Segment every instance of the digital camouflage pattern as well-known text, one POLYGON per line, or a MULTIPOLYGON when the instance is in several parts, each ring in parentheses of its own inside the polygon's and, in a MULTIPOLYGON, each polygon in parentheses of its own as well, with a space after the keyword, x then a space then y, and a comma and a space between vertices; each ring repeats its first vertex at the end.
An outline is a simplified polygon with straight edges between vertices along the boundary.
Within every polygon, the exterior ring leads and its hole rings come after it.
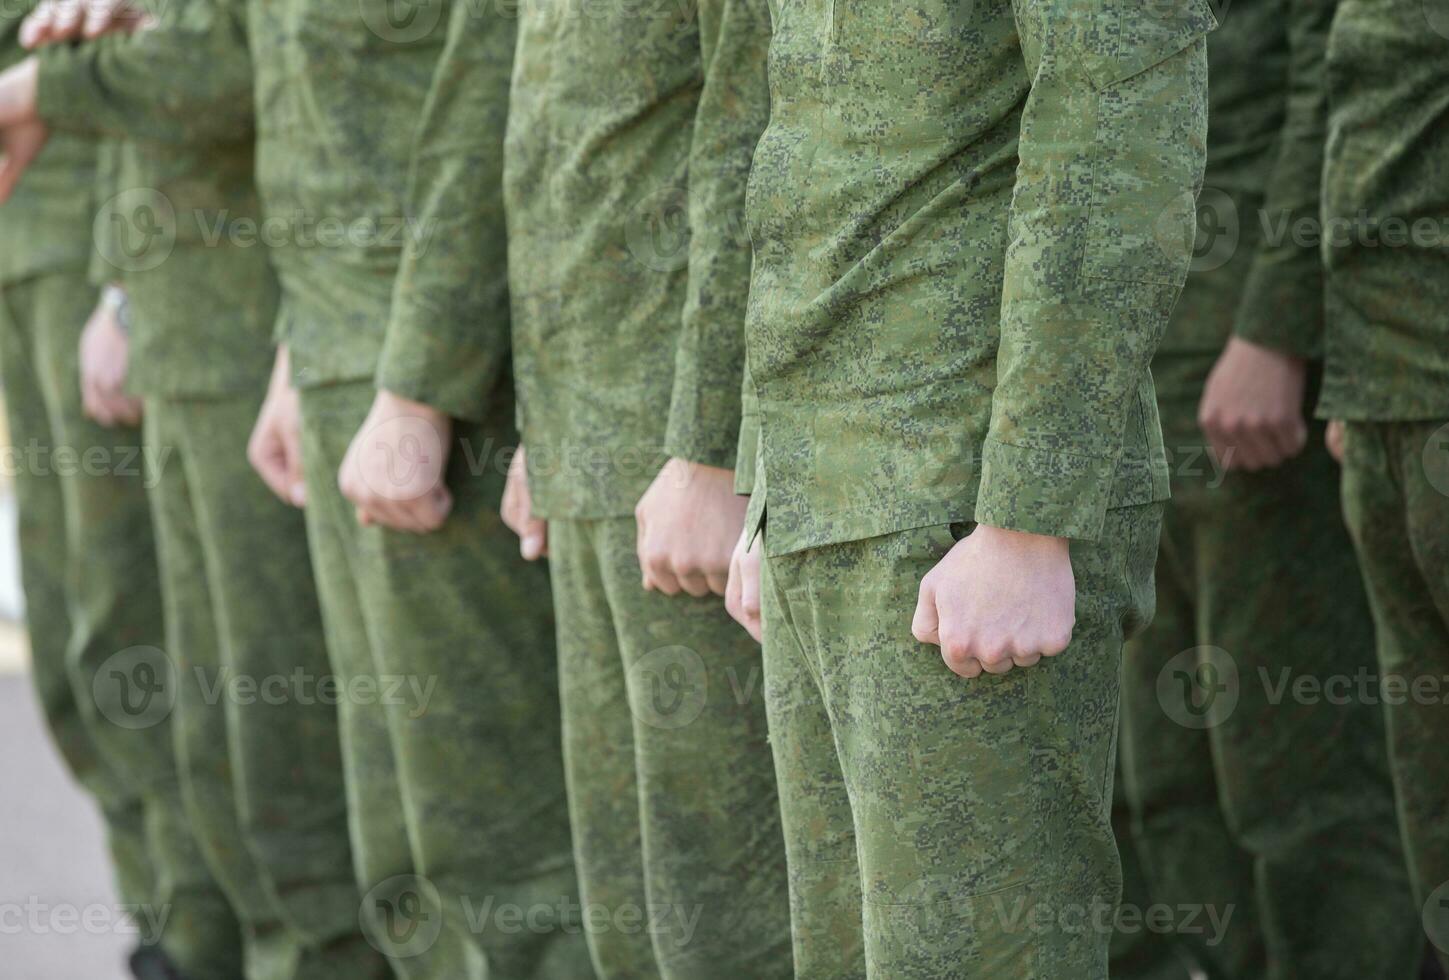
POLYGON ((549 516, 570 806, 583 900, 616 913, 644 909, 644 928, 589 931, 594 967, 608 979, 791 977, 786 876, 763 704, 745 688, 758 667, 758 647, 728 616, 719 597, 670 597, 641 589, 633 509, 667 457, 732 468, 739 429, 744 313, 751 255, 741 228, 750 155, 769 114, 764 69, 770 17, 764 0, 603 4, 527 0, 522 6, 504 160, 519 408, 535 513, 549 516))
POLYGON ((595 972, 603 980, 661 977, 676 980, 793 977, 785 860, 760 677, 759 646, 727 614, 716 597, 672 597, 641 589, 634 521, 628 518, 550 521, 551 568, 557 605, 565 761, 582 899, 586 906, 641 916, 639 927, 590 930, 595 972))
POLYGON ((1393 775, 1410 874, 1424 922, 1441 964, 1449 970, 1449 820, 1449 784, 1443 747, 1449 734, 1442 682, 1449 673, 1449 540, 1443 531, 1449 524, 1449 418, 1423 422, 1371 423, 1350 422, 1346 428, 1343 476, 1344 510, 1374 613, 1393 775))
POLYGON ((1449 128, 1441 124, 1449 105, 1449 7, 1431 0, 1340 0, 1329 43, 1327 65, 1331 110, 1324 181, 1325 259, 1328 277, 1325 381, 1319 416, 1364 421, 1424 421, 1449 418, 1449 203, 1441 192, 1449 172, 1449 128))
POLYGON ((1127 794, 1154 901, 1216 908, 1225 930, 1179 934, 1211 977, 1394 978, 1412 975, 1423 941, 1404 871, 1379 700, 1356 695, 1362 679, 1376 675, 1370 609, 1355 583, 1354 551, 1341 523, 1336 467, 1323 445, 1323 426, 1312 426, 1304 453, 1272 470, 1224 473, 1196 424, 1197 403, 1215 356, 1206 353, 1158 364, 1164 437, 1173 455, 1173 498, 1166 511, 1157 575, 1157 615, 1149 629, 1126 646, 1123 694, 1123 757, 1127 794))
POLYGON ((1341 0, 1329 40, 1330 127, 1325 170, 1325 221, 1346 229, 1323 246, 1328 282, 1324 391, 1317 411, 1322 417, 1348 420, 1342 481, 1344 508, 1373 610, 1387 714, 1390 755, 1411 879, 1440 962, 1449 968, 1449 854, 1443 757, 1432 748, 1443 744, 1445 717, 1442 699, 1418 694, 1386 696, 1391 678, 1410 685, 1446 677, 1445 651, 1449 649, 1449 564, 1444 532, 1449 493, 1445 424, 1449 417, 1449 321, 1445 316, 1448 208, 1439 188, 1444 182, 1449 133, 1440 123, 1449 95, 1449 16, 1442 4, 1392 0, 1341 0))
MULTIPOLYGON (((1159 360, 1178 354, 1219 353, 1231 335, 1305 358, 1321 357, 1324 281, 1317 237, 1294 229, 1317 228, 1327 115, 1324 64, 1327 37, 1337 3, 1330 0, 1245 0, 1224 8, 1223 24, 1207 41, 1210 73, 1208 155, 1204 187, 1198 201, 1198 235, 1191 270, 1158 353, 1159 360)), ((1158 394, 1170 397, 1157 377, 1158 394)))
MULTIPOLYGON (((0 362, 13 446, 24 449, 15 477, 33 676, 55 740, 72 771, 101 804, 121 900, 153 912, 170 911, 162 936, 142 922, 142 942, 161 943, 171 959, 197 978, 233 978, 238 935, 236 921, 207 869, 183 818, 168 725, 139 730, 118 725, 111 719, 125 716, 125 691, 107 682, 111 657, 124 649, 160 643, 164 628, 154 546, 144 488, 140 433, 133 428, 106 430, 83 416, 78 379, 77 341, 98 297, 85 272, 95 253, 93 228, 98 182, 96 143, 85 137, 57 133, 50 141, 0 215, 0 362), (102 471, 78 465, 103 454, 102 471)), ((18 43, 18 26, 34 4, 15 3, 0 16, 0 64, 7 67, 25 56, 18 43)))
POLYGON ((764 493, 755 492, 755 510, 768 509, 771 555, 909 528, 969 519, 1026 531, 1095 541, 1107 508, 1162 499, 1167 492, 1148 365, 1189 265, 1194 194, 1202 173, 1206 125, 1206 63, 1202 37, 1215 22, 1204 0, 1170 0, 1147 11, 1120 1, 921 0, 904 6, 807 0, 779 7, 770 55, 771 119, 754 157, 748 222, 756 254, 747 331, 750 367, 762 431, 764 493))
MULTIPOLYGON (((1121 920, 1112 937, 1109 949, 1109 976, 1116 980, 1191 980, 1187 961, 1179 951, 1179 944, 1174 936, 1148 928, 1140 921, 1121 920)), ((1121 909, 1149 910, 1155 902, 1138 847, 1132 837, 1131 811, 1126 797, 1121 767, 1120 745, 1115 777, 1111 821, 1118 848, 1123 880, 1121 909)))
MULTIPOLYGON (((361 914, 373 943, 392 956, 395 973, 406 980, 514 980, 588 977, 588 953, 579 922, 559 735, 558 686, 547 570, 524 562, 498 513, 512 432, 509 422, 457 424, 446 480, 455 504, 442 529, 424 536, 358 525, 354 506, 337 490, 337 469, 375 397, 370 383, 304 388, 302 396, 303 445, 308 491, 308 530, 333 665, 342 689, 394 693, 341 701, 344 754, 357 872, 365 887, 361 914)), ((495 391, 490 419, 507 419, 513 393, 506 384, 495 391)))
MULTIPOLYGON (((353 873, 339 732, 336 679, 329 665, 302 515, 276 499, 249 467, 245 448, 266 386, 260 378, 252 396, 203 399, 147 398, 145 419, 147 444, 167 452, 152 493, 166 604, 168 652, 176 682, 173 723, 188 815, 212 867, 245 925, 247 980, 388 978, 387 962, 362 938, 358 920, 359 891, 353 873)), ((185 338, 172 326, 173 343, 185 338)))
MULTIPOLYGON (((74 360, 74 352, 59 349, 69 339, 78 337, 97 295, 74 274, 90 257, 90 194, 77 192, 94 182, 97 148, 89 141, 69 137, 48 148, 32 166, 32 174, 0 212, 0 367, 12 445, 23 447, 33 438, 49 449, 59 441, 50 420, 64 416, 74 425, 84 425, 78 389, 72 406, 70 377, 62 373, 74 360), (83 306, 77 323, 36 322, 66 316, 83 306), (77 290, 74 299, 61 303, 60 288, 77 290), (46 285, 32 276, 59 273, 46 285)), ((147 869, 143 808, 137 787, 121 779, 97 746, 88 722, 86 686, 73 687, 66 657, 73 629, 66 601, 74 558, 70 548, 54 546, 85 530, 88 520, 68 528, 63 478, 50 467, 28 466, 17 459, 13 469, 19 513, 18 525, 33 681, 54 742, 74 776, 102 804, 119 882, 127 901, 149 902, 154 881, 147 869)), ((0 67, 8 67, 26 55, 18 42, 18 28, 31 5, 19 4, 0 15, 0 67)), ((138 502, 143 519, 145 503, 141 486, 104 478, 96 487, 111 487, 120 501, 138 502)), ((159 636, 159 606, 151 603, 152 625, 159 636)), ((146 612, 137 608, 138 622, 146 619, 146 612)))
POLYGON ((508 375, 511 338, 508 283, 508 251, 502 199, 503 148, 516 26, 500 5, 480 5, 469 0, 449 0, 446 37, 415 138, 407 210, 421 233, 408 237, 394 285, 390 318, 375 377, 378 387, 431 406, 454 417, 482 420, 493 403, 493 393, 508 375))
MULTIPOLYGON (((1407 975, 1416 952, 1394 821, 1380 708, 1373 704, 1301 705, 1275 687, 1282 671, 1326 679, 1373 671, 1371 622, 1363 595, 1342 585, 1353 578, 1353 548, 1341 528, 1335 470, 1317 427, 1302 457, 1261 473, 1226 472, 1196 423, 1199 402, 1217 354, 1232 335, 1304 358, 1322 354, 1323 278, 1315 238, 1295 239, 1296 223, 1316 220, 1326 124, 1325 52, 1335 4, 1306 0, 1234 5, 1208 43, 1211 105, 1206 186, 1199 202, 1199 249, 1153 368, 1173 484, 1158 567, 1158 618, 1125 652, 1123 751, 1127 794, 1153 900, 1234 910, 1225 934, 1181 934, 1210 976, 1354 977, 1407 975), (1214 684, 1230 674, 1234 707, 1220 719, 1185 717, 1179 684, 1214 684), (1385 920, 1364 933, 1364 908, 1381 909, 1385 920), (1314 611, 1285 622, 1284 608, 1314 611), (1337 748, 1345 738, 1358 750, 1346 756, 1337 748)), ((1191 688, 1210 707, 1217 690, 1191 688)))
POLYGON ((507 456, 515 442, 512 387, 495 354, 507 350, 507 320, 487 318, 486 286, 459 281, 479 240, 502 241, 501 215, 482 207, 471 223, 455 213, 489 177, 468 167, 499 160, 502 114, 513 21, 498 5, 430 4, 395 22, 386 0, 339 7, 313 0, 252 0, 250 40, 257 74, 258 178, 268 219, 291 220, 293 237, 274 253, 284 293, 279 334, 287 340, 302 400, 310 543, 334 668, 342 685, 402 683, 414 700, 341 704, 344 758, 364 930, 406 980, 587 976, 587 948, 578 926, 561 757, 550 595, 544 570, 524 565, 498 513, 507 456), (422 537, 361 525, 337 487, 337 471, 381 384, 397 383, 405 396, 439 399, 439 408, 473 417, 457 425, 446 482, 455 502, 444 528, 422 537), (301 232, 329 221, 378 231, 345 243, 308 243, 301 232), (441 357, 453 339, 472 336, 484 356, 441 357), (420 236, 442 227, 440 240, 388 236, 406 214, 420 236))
POLYGON ((133 137, 116 151, 114 182, 98 213, 99 251, 113 278, 123 281, 138 315, 132 331, 129 387, 140 394, 160 396, 251 395, 264 388, 273 353, 270 339, 276 317, 278 288, 259 226, 261 215, 251 164, 255 137, 245 0, 188 0, 157 5, 158 26, 131 36, 114 36, 87 45, 46 47, 39 54, 38 112, 54 129, 133 137), (197 316, 198 283, 216 300, 206 316, 197 316))
POLYGON ((1028 669, 966 681, 947 670, 937 648, 914 641, 910 626, 920 580, 973 525, 933 526, 773 557, 764 562, 765 688, 789 861, 796 972, 800 977, 935 980, 942 978, 1105 978, 1121 879, 1110 817, 1121 643, 1151 617, 1159 505, 1108 510, 1100 543, 1072 542, 1077 618, 1072 643, 1064 653, 1028 669))
MULTIPOLYGON (((255 77, 257 180, 266 219, 277 241, 272 253, 283 288, 283 307, 276 334, 288 342, 295 381, 303 387, 374 378, 391 320, 388 313, 407 237, 426 234, 409 207, 409 174, 419 125, 448 29, 450 2, 398 6, 387 0, 338 3, 327 0, 248 0, 249 34, 255 77)), ((504 5, 465 3, 479 25, 506 24, 504 5)), ((451 141, 460 134, 430 126, 428 133, 451 141)))
POLYGON ((363 940, 356 913, 361 893, 353 876, 335 700, 318 697, 331 676, 301 514, 275 499, 247 464, 246 445, 267 383, 279 289, 263 242, 236 238, 235 230, 260 218, 252 172, 252 76, 241 0, 188 0, 161 8, 156 28, 92 45, 47 49, 41 57, 40 98, 42 116, 79 129, 132 135, 120 153, 115 196, 101 213, 112 222, 109 260, 132 298, 132 386, 146 393, 146 444, 165 461, 155 469, 152 500, 161 553, 176 736, 187 813, 212 867, 243 921, 248 980, 390 976, 385 960, 363 940), (198 296, 212 313, 198 318, 198 296))
POLYGON ((1110 818, 1120 641, 1149 618, 1159 501, 1168 491, 1149 364, 1188 267, 1193 207, 1207 136, 1205 35, 1215 21, 1205 3, 1167 3, 1148 13, 1116 3, 936 2, 897 7, 808 2, 777 7, 770 58, 772 117, 755 155, 747 220, 756 254, 747 332, 750 379, 745 414, 760 426, 751 520, 765 520, 767 697, 790 857, 796 967, 805 976, 1106 976, 1120 874, 1110 818), (1074 644, 1061 658, 1003 677, 963 683, 909 633, 920 580, 953 545, 952 525, 969 520, 1071 538, 1079 592, 1074 644))
MULTIPOLYGON (((5 204, 0 229, 6 247, 0 249, 0 282, 15 282, 42 272, 85 268, 95 249, 90 235, 96 202, 92 196, 96 187, 97 148, 93 139, 62 134, 54 136, 26 172, 25 178, 5 204)), ((0 9, 0 70, 21 61, 29 53, 19 45, 19 25, 40 0, 17 0, 0 9)))
POLYGON ((595 518, 629 515, 667 457, 732 468, 739 427, 744 315, 751 257, 743 226, 744 198, 752 151, 770 112, 764 67, 770 27, 767 0, 665 0, 597 4, 574 0, 525 0, 519 6, 518 48, 507 137, 505 177, 519 408, 535 512, 550 517, 595 518))
MULTIPOLYGON (((11 440, 18 453, 14 475, 19 514, 19 533, 34 679, 57 745, 78 779, 96 796, 107 821, 121 899, 142 906, 143 941, 160 943, 174 962, 201 980, 240 977, 238 922, 217 887, 184 818, 170 725, 163 716, 143 725, 130 722, 142 703, 116 658, 132 650, 156 650, 164 631, 155 549, 147 504, 140 432, 132 428, 105 429, 82 415, 77 348, 82 329, 96 302, 96 291, 85 280, 82 262, 68 272, 58 270, 3 285, 0 295, 0 354, 11 440), (145 913, 168 913, 161 935, 145 927, 145 913)), ((68 231, 62 226, 45 226, 40 233, 68 231)), ((0 227, 9 228, 8 214, 0 212, 0 227)))

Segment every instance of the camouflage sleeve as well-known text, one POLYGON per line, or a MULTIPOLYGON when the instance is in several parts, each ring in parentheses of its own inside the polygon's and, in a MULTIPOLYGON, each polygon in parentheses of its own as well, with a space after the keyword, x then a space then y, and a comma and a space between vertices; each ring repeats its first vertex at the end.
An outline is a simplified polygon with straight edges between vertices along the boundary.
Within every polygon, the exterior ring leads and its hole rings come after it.
POLYGON ((25 58, 27 53, 19 42, 19 29, 30 8, 28 3, 15 2, 8 4, 0 5, 0 70, 8 68, 25 58))
POLYGON ((771 28, 767 0, 699 0, 699 16, 704 79, 694 122, 689 160, 688 218, 689 222, 688 293, 675 361, 675 373, 664 449, 668 455, 727 469, 735 465, 741 410, 745 310, 751 271, 751 250, 743 227, 746 186, 754 150, 770 114, 765 62, 771 28))
POLYGON ((759 452, 760 432, 757 401, 747 359, 743 371, 741 394, 741 410, 735 468, 735 492, 742 495, 752 495, 756 479, 757 460, 759 452))
MULTIPOLYGON (((103 205, 120 192, 120 157, 121 141, 114 139, 101 139, 97 145, 96 179, 94 187, 98 214, 103 205)), ((115 243, 103 244, 98 239, 102 234, 113 235, 117 233, 114 223, 107 222, 95 229, 95 247, 92 251, 87 273, 88 279, 93 285, 103 286, 117 281, 123 277, 104 256, 123 254, 115 250, 115 243)))
POLYGON ((1096 540, 1103 522, 1122 453, 1128 415, 1140 398, 1151 361, 1191 259, 1196 192, 1205 166, 1207 77, 1205 35, 1216 23, 1203 0, 1013 0, 1031 87, 1020 126, 1019 161, 1011 209, 992 417, 983 450, 976 518, 980 523, 1051 536, 1096 540))
POLYGON ((491 393, 509 358, 510 336, 506 240, 502 194, 503 141, 507 116, 515 24, 501 4, 478 4, 459 0, 450 4, 447 37, 415 137, 407 212, 412 226, 394 286, 390 318, 376 376, 376 386, 461 418, 479 419, 486 413, 491 393))
POLYGON ((1281 5, 1287 9, 1290 58, 1286 112, 1275 160, 1264 192, 1265 236, 1254 257, 1235 320, 1234 334, 1257 343, 1306 358, 1321 357, 1324 310, 1324 282, 1317 236, 1295 237, 1295 228, 1303 221, 1319 222, 1324 150, 1327 138, 1327 93, 1325 65, 1328 34, 1337 6, 1336 0, 1285 0, 1281 5))
POLYGON ((54 127, 166 143, 187 143, 242 139, 253 130, 253 85, 242 0, 192 0, 162 7, 157 25, 128 36, 109 36, 87 44, 49 46, 38 51, 39 75, 37 99, 39 115, 54 127))

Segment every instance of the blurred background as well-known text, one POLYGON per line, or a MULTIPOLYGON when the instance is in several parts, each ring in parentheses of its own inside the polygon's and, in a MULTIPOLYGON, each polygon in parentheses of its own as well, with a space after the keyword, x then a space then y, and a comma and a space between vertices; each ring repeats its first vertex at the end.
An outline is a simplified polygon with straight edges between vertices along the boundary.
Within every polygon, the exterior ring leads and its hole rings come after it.
MULTIPOLYGON (((28 678, 29 653, 15 534, 15 504, 9 474, 0 474, 0 748, 0 902, 0 976, 17 980, 122 980, 129 975, 123 964, 136 938, 113 926, 94 927, 94 922, 114 923, 119 905, 111 879, 99 814, 93 802, 72 781, 50 741, 28 678)), ((9 446, 9 438, 0 412, 0 446, 9 446)))

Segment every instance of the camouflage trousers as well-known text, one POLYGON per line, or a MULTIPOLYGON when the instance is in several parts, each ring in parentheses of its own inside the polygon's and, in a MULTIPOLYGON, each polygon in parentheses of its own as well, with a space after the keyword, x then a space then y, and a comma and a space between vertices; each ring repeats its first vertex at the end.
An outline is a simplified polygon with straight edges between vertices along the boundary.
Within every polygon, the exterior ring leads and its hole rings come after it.
POLYGON ((1113 980, 1190 980, 1188 962, 1181 953, 1176 938, 1156 923, 1146 921, 1146 914, 1162 905, 1154 899, 1137 843, 1132 833, 1131 813, 1121 768, 1122 745, 1119 739, 1118 767, 1114 785, 1112 824, 1118 847, 1123 879, 1122 897, 1117 926, 1110 945, 1109 974, 1113 980))
POLYGON ((121 900, 133 907, 143 943, 159 942, 173 961, 199 980, 235 977, 236 920, 209 872, 184 817, 169 724, 149 717, 126 686, 126 666, 159 653, 164 631, 154 540, 148 508, 140 432, 130 428, 106 429, 83 416, 79 383, 77 343, 98 295, 80 271, 50 273, 4 285, 0 293, 0 355, 9 425, 34 681, 56 744, 76 777, 96 797, 105 816, 121 900))
POLYGON ((1176 931, 1210 976, 1316 980, 1408 977, 1418 953, 1388 773, 1381 710, 1347 693, 1373 673, 1372 623, 1338 511, 1337 473, 1316 426, 1302 455, 1280 467, 1256 473, 1223 471, 1196 425, 1196 406, 1213 357, 1175 357, 1155 365, 1175 496, 1166 509, 1157 577, 1157 616, 1150 628, 1126 648, 1123 695, 1123 773, 1154 900, 1202 913, 1176 931))
POLYGON ((359 895, 352 872, 336 701, 308 554, 303 514, 277 500, 247 465, 246 446, 266 382, 259 378, 256 395, 146 399, 145 439, 155 466, 151 496, 159 546, 169 654, 177 691, 171 720, 187 812, 207 859, 243 924, 245 975, 251 980, 358 980, 389 975, 384 959, 364 941, 358 922, 359 895))
POLYGON ((719 597, 668 596, 642 588, 633 517, 550 521, 549 546, 559 630, 559 670, 569 802, 583 900, 595 968, 601 980, 735 980, 783 980, 792 976, 784 851, 762 692, 759 646, 728 616, 719 597))
POLYGON ((1373 607, 1393 775, 1411 880, 1422 911, 1422 920, 1442 965, 1449 971, 1449 754, 1449 578, 1449 419, 1424 422, 1347 424, 1342 486, 1344 509, 1373 607))
POLYGON ((1071 544, 1077 591, 1075 632, 1067 652, 1031 668, 967 681, 947 670, 936 647, 915 642, 910 630, 920 582, 972 525, 926 527, 766 559, 764 587, 766 696, 788 851, 797 976, 804 980, 1029 980, 1103 980, 1121 883, 1111 817, 1121 644, 1150 618, 1160 506, 1153 504, 1109 510, 1099 544, 1071 544))
POLYGON ((550 594, 546 570, 521 561, 516 538, 497 515, 512 425, 457 424, 446 477, 455 505, 443 529, 424 536, 362 526, 336 485, 339 467, 375 396, 370 382, 304 389, 302 403, 308 532, 333 670, 345 695, 339 706, 356 875, 363 891, 364 928, 405 980, 572 980, 591 976, 579 922, 562 768, 550 594))

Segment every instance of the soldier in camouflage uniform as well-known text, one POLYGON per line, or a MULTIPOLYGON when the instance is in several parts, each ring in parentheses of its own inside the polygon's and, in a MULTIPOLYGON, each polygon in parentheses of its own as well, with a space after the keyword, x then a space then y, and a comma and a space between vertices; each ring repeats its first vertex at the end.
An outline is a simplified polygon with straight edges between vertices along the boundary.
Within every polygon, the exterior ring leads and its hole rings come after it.
POLYGON ((506 153, 506 187, 519 409, 528 473, 514 472, 525 553, 539 555, 545 531, 559 625, 559 659, 569 796, 583 900, 647 914, 648 928, 589 932, 595 968, 602 978, 791 977, 784 851, 758 675, 758 648, 730 622, 720 595, 745 508, 733 490, 750 251, 741 229, 749 158, 769 113, 764 66, 770 18, 764 0, 601 4, 527 0, 522 4, 506 153))
POLYGON ((748 221, 755 252, 747 341, 759 457, 747 527, 763 524, 766 694, 790 860, 796 970, 806 978, 1104 978, 1121 878, 1110 821, 1120 645, 1151 617, 1160 503, 1168 488, 1149 363, 1188 268, 1194 192, 1203 172, 1209 6, 1189 0, 1149 5, 1081 0, 915 0, 909 4, 781 4, 770 54, 771 120, 754 157, 748 221))
POLYGON ((427 703, 343 704, 344 759, 365 922, 401 977, 446 979, 588 977, 587 949, 580 932, 563 781, 549 588, 545 570, 524 564, 497 513, 514 432, 500 170, 514 22, 493 4, 429 3, 396 23, 386 0, 340 5, 328 0, 252 0, 250 30, 256 80, 258 182, 267 221, 278 226, 282 243, 273 253, 283 288, 278 333, 291 360, 274 394, 299 386, 309 536, 334 669, 343 683, 425 690, 427 703))
POLYGON ((1295 698, 1289 686, 1305 676, 1323 683, 1373 672, 1372 623, 1341 520, 1333 460, 1307 424, 1322 350, 1323 278, 1315 239, 1305 241, 1294 229, 1317 218, 1326 118, 1323 58, 1335 4, 1309 0, 1236 4, 1208 45, 1212 83, 1207 184, 1200 201, 1202 246, 1153 367, 1174 485, 1157 572, 1158 612, 1150 629, 1126 647, 1123 752, 1127 789, 1154 899, 1212 907, 1231 918, 1223 936, 1185 931, 1181 937, 1212 977, 1390 978, 1410 975, 1421 946, 1402 865, 1380 708, 1376 704, 1295 698))
POLYGON ((236 976, 259 978, 385 976, 389 968, 359 932, 335 706, 324 697, 329 666, 300 514, 274 498, 247 466, 246 444, 268 379, 278 290, 264 245, 236 237, 259 213, 252 174, 252 80, 241 0, 190 0, 158 10, 158 25, 133 37, 110 37, 89 46, 44 48, 36 62, 39 118, 69 130, 129 134, 113 196, 101 213, 119 232, 103 251, 125 281, 135 311, 133 387, 146 396, 146 441, 158 460, 150 496, 158 530, 170 660, 136 665, 169 672, 175 688, 174 740, 187 814, 211 866, 242 920, 245 956, 234 941, 210 945, 207 964, 182 963, 189 976, 236 976), (198 288, 205 286, 208 316, 197 318, 198 288))
MULTIPOLYGON (((77 347, 93 310, 100 329, 115 329, 103 320, 115 312, 96 307, 102 270, 93 253, 94 186, 104 186, 93 139, 66 134, 51 140, 0 214, 5 243, 0 281, 0 353, 12 446, 33 676, 57 745, 75 775, 97 798, 106 819, 121 901, 135 907, 144 945, 131 960, 139 977, 165 968, 153 944, 195 977, 228 977, 227 950, 237 942, 237 921, 211 876, 183 816, 169 723, 135 724, 136 694, 110 681, 128 651, 153 651, 164 637, 163 613, 139 430, 133 421, 101 425, 83 411, 77 347), (165 922, 160 934, 147 929, 150 922, 165 922)), ((32 5, 20 4, 3 14, 3 64, 12 65, 25 54, 18 44, 18 28, 32 5)), ((18 148, 7 138, 7 154, 18 148)))
POLYGON ((1449 10, 1441 2, 1341 0, 1330 36, 1327 61, 1331 111, 1326 161, 1324 251, 1327 268, 1325 371, 1318 415, 1341 422, 1343 506, 1373 610, 1382 681, 1375 693, 1387 712, 1390 756, 1409 870, 1426 929, 1442 964, 1449 969, 1449 788, 1444 747, 1449 741, 1449 709, 1444 684, 1449 672, 1449 373, 1449 209, 1443 189, 1449 174, 1449 129, 1443 122, 1449 96, 1449 10))

